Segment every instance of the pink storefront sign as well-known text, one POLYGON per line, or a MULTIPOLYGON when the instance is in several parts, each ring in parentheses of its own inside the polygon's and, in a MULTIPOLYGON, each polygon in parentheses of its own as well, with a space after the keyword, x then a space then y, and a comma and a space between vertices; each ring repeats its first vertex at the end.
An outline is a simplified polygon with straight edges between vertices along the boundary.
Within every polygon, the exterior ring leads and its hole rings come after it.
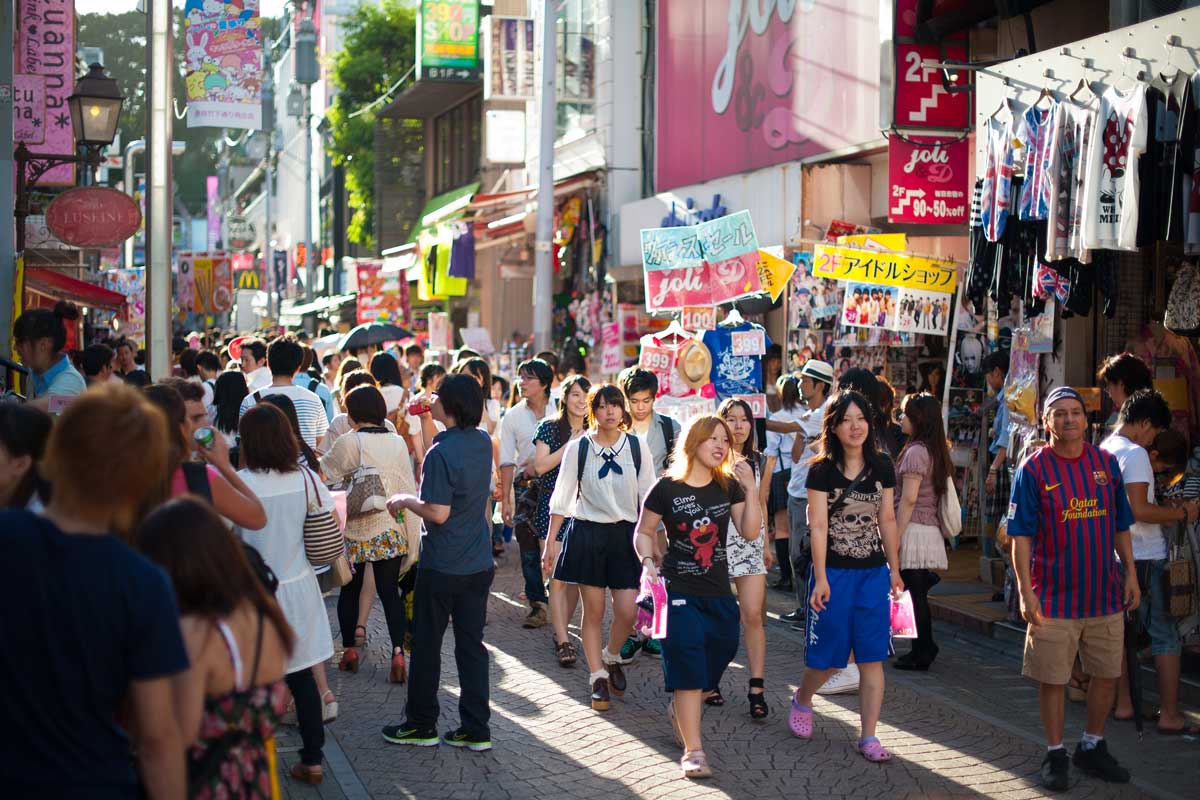
POLYGON ((947 141, 934 137, 910 136, 903 139, 894 135, 889 140, 889 190, 888 221, 895 224, 966 224, 969 220, 969 195, 971 184, 968 168, 969 161, 968 140, 947 141))
POLYGON ((877 0, 841 0, 835 3, 801 3, 785 0, 659 0, 657 34, 657 184, 660 191, 779 164, 875 140, 879 137, 879 17, 877 0))
POLYGON ((13 111, 14 141, 28 145, 41 144, 45 139, 45 77, 40 75, 30 75, 18 74, 14 76, 13 99, 13 111))
MULTIPOLYGON (((67 99, 74 92, 75 28, 74 0, 18 0, 14 68, 16 75, 43 77, 41 100, 34 103, 42 107, 41 126, 44 132, 41 142, 28 148, 35 154, 74 154, 75 140, 67 99)), ((50 169, 39 180, 40 186, 70 186, 75 184, 75 164, 63 164, 50 169)))

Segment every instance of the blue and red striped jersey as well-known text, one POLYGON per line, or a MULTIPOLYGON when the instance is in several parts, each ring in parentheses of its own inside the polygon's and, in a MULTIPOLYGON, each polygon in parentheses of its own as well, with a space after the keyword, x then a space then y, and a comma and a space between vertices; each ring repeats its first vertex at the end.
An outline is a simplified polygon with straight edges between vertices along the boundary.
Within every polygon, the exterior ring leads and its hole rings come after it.
POLYGON ((1031 582, 1045 616, 1055 618, 1078 618, 1110 615, 1123 611, 1122 587, 1115 550, 1116 533, 1130 529, 1133 519, 1116 457, 1086 442, 1081 457, 1070 459, 1058 456, 1049 445, 1029 456, 1019 468, 1013 483, 1009 512, 1008 535, 1032 537, 1031 582))

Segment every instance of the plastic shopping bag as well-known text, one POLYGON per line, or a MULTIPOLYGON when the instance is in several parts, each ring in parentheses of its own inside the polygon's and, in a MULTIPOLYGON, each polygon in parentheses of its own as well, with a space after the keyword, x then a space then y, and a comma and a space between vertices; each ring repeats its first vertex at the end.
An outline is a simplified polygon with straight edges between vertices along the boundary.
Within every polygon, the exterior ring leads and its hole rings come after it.
POLYGON ((897 597, 891 600, 891 635, 895 638, 915 639, 918 635, 916 628, 914 609, 910 593, 906 590, 897 597))
POLYGON ((667 593, 665 583, 661 577, 651 579, 644 570, 641 577, 641 590, 637 598, 638 618, 634 628, 643 635, 655 639, 664 639, 667 634, 667 593))

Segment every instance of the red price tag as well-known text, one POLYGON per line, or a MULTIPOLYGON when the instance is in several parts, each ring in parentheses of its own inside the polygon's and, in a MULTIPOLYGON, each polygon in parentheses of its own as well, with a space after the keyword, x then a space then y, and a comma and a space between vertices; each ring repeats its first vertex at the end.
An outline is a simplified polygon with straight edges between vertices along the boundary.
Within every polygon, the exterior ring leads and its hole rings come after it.
POLYGON ((731 348, 734 356, 760 356, 766 354, 765 335, 764 330, 750 330, 731 333, 731 348))
POLYGON ((716 325, 716 308, 703 306, 697 307, 690 306, 684 308, 681 315, 681 326, 687 331, 701 331, 714 330, 716 325))
POLYGON ((766 418, 768 410, 766 395, 762 393, 757 394, 739 395, 734 395, 734 398, 745 402, 749 405, 755 418, 766 418))
POLYGON ((639 366, 655 372, 669 372, 674 366, 674 353, 666 349, 657 347, 643 347, 639 361, 639 366))

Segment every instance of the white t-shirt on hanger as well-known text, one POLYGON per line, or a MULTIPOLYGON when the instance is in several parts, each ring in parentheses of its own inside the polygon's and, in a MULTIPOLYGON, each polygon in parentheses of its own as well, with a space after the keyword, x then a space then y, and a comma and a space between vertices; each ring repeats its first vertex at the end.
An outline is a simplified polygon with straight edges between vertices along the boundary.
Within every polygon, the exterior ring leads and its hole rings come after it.
POLYGON ((1102 95, 1092 138, 1094 145, 1089 154, 1084 190, 1085 212, 1083 222, 1084 245, 1090 249, 1136 250, 1139 192, 1138 157, 1146 151, 1148 124, 1144 84, 1138 83, 1126 95, 1111 86, 1102 95))

